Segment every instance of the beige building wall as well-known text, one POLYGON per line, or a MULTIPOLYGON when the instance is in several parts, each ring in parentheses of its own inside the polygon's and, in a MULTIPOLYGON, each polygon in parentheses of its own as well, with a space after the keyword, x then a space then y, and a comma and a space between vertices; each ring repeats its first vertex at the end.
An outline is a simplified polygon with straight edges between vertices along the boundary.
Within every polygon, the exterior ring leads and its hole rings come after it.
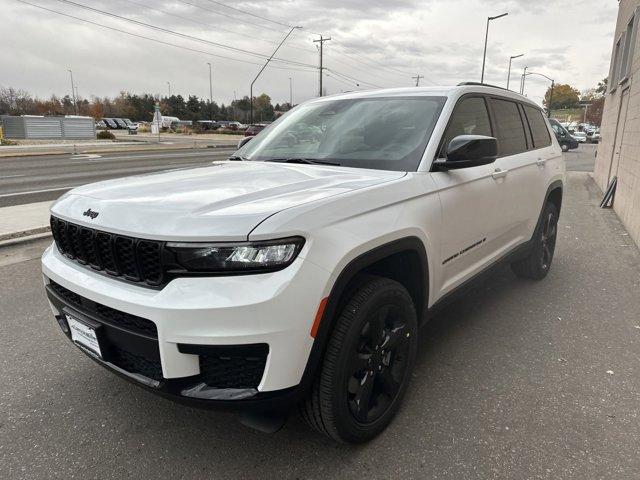
POLYGON ((640 46, 640 36, 638 32, 640 25, 640 0, 621 0, 612 53, 612 57, 609 75, 609 88, 605 102, 601 132, 602 140, 598 147, 595 176, 597 182, 604 192, 612 177, 617 176, 618 180, 614 203, 614 209, 623 222, 636 243, 640 245, 640 46), (629 51, 628 61, 625 66, 625 50, 629 51), (633 28, 628 27, 633 20, 633 28))

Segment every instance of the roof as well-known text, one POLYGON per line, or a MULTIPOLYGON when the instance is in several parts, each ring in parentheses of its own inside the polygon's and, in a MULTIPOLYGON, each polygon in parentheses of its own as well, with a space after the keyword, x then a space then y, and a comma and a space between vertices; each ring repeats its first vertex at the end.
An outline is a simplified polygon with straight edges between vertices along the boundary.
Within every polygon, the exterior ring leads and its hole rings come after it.
POLYGON ((373 98, 380 97, 405 96, 409 95, 414 96, 459 96, 468 93, 482 93, 498 95, 511 98, 531 105, 540 108, 537 104, 526 97, 507 89, 490 85, 471 82, 466 82, 453 86, 406 87, 355 91, 332 95, 311 100, 310 102, 318 102, 339 99, 373 98))

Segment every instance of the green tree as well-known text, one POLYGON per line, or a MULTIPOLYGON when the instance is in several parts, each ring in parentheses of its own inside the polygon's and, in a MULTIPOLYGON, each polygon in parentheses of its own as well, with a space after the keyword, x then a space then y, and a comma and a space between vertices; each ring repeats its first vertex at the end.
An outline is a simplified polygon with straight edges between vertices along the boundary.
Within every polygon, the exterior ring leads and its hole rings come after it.
MULTIPOLYGON (((579 108, 579 100, 580 92, 576 89, 567 84, 554 85, 553 94, 553 98, 551 108, 551 110, 574 108, 579 108)), ((544 97, 543 104, 547 108, 549 105, 549 100, 551 93, 551 87, 549 87, 544 97)))
POLYGON ((608 84, 608 76, 598 83, 598 85, 596 89, 596 93, 603 95, 607 94, 608 84))

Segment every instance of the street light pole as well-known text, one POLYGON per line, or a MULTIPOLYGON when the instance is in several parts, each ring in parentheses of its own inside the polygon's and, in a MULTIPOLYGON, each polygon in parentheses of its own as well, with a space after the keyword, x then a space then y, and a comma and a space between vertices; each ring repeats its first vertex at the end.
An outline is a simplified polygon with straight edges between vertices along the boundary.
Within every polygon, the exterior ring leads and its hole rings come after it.
POLYGON ((521 77, 521 81, 520 92, 521 95, 524 95, 525 81, 527 74, 527 72, 528 66, 524 66, 524 71, 521 77))
POLYGON ((250 123, 253 123, 253 86, 256 81, 275 55, 279 49, 287 39, 293 32, 296 29, 302 28, 294 25, 291 29, 279 44, 260 70, 256 76, 253 80, 250 85, 250 123))
POLYGON ((213 108, 212 87, 212 67, 211 63, 207 62, 207 63, 209 67, 209 77, 210 97, 210 120, 213 121, 213 108))
POLYGON ((523 74, 523 91, 524 89, 524 81, 528 75, 535 75, 540 76, 547 79, 547 80, 551 81, 551 86, 549 94, 549 101, 547 107, 547 114, 549 118, 551 118, 552 110, 553 93, 555 85, 555 80, 544 74, 536 72, 530 72, 523 74))
POLYGON ((517 58, 524 56, 524 54, 519 54, 521 55, 512 56, 510 57, 509 62, 508 73, 507 86, 507 90, 509 90, 510 83, 511 71, 512 61, 517 58))
POLYGON ((487 21, 486 30, 484 49, 483 58, 482 70, 481 79, 481 83, 484 83, 485 67, 486 61, 486 57, 488 41, 489 27, 490 21, 498 19, 504 17, 508 15, 508 13, 505 13, 500 15, 492 17, 488 17, 487 21))
POLYGON ((289 105, 291 109, 293 106, 293 100, 292 79, 293 78, 289 77, 290 91, 290 100, 289 105))
POLYGON ((73 74, 71 69, 68 69, 68 70, 70 74, 72 91, 72 96, 74 107, 75 116, 76 115, 78 115, 77 103, 76 98, 74 82, 73 78, 73 74))

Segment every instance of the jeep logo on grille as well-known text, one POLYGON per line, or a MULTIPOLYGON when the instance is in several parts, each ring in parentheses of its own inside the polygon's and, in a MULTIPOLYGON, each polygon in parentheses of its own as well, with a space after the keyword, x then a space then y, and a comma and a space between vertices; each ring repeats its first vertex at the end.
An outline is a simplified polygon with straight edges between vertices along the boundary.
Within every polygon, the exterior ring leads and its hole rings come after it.
POLYGON ((92 211, 90 208, 84 212, 83 213, 84 216, 87 216, 91 218, 91 219, 95 219, 99 214, 99 212, 92 211))

